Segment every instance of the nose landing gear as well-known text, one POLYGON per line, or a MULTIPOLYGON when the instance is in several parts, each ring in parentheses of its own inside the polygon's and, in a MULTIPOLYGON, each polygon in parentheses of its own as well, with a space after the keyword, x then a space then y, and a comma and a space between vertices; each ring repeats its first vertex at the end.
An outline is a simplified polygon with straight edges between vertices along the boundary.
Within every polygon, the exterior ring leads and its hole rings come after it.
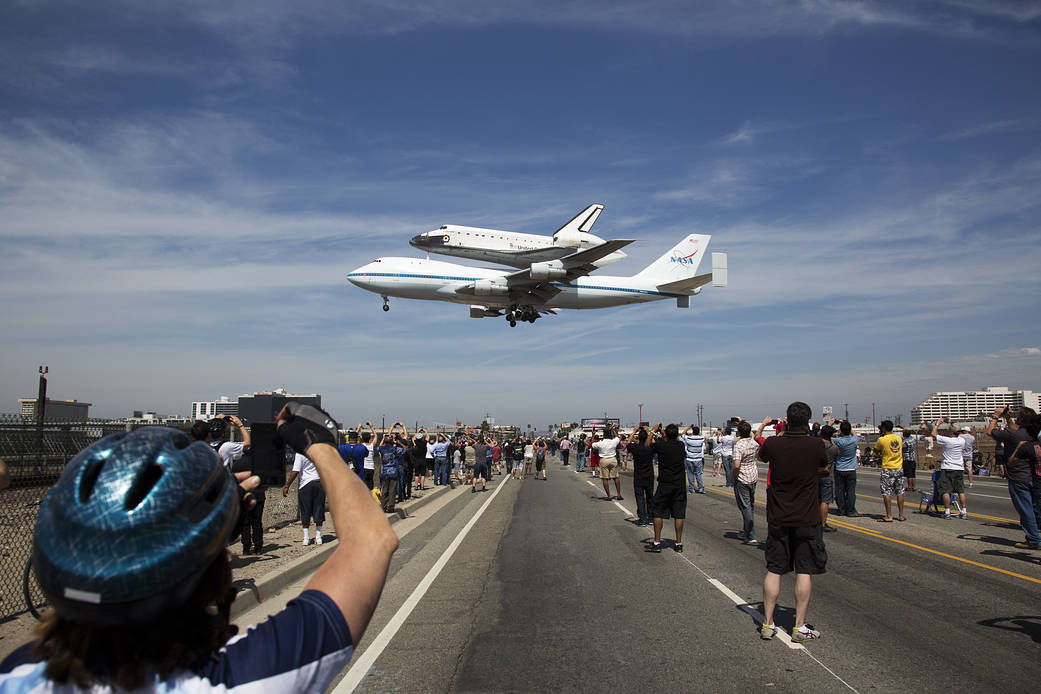
POLYGON ((386 312, 390 310, 388 297, 384 295, 382 297, 383 301, 383 304, 382 309, 386 312))

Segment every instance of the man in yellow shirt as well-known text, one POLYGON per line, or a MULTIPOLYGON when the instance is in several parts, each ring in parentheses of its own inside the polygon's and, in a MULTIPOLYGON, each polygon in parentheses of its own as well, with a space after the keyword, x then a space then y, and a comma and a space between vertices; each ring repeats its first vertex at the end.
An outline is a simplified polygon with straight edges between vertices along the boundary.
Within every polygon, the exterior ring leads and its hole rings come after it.
POLYGON ((891 499, 896 496, 898 508, 898 520, 905 521, 904 510, 904 497, 906 482, 903 471, 902 450, 902 439, 893 433, 893 422, 889 420, 883 420, 879 427, 880 435, 873 448, 880 453, 882 464, 880 483, 885 512, 885 516, 879 522, 892 522, 891 499))

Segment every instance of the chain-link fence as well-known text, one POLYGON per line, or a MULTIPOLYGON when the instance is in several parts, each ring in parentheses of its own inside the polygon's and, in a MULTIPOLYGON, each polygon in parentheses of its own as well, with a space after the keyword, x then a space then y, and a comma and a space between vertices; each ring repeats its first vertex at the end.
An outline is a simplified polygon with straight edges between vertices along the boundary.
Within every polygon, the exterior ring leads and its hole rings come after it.
MULTIPOLYGON (((10 487, 0 491, 0 622, 28 611, 28 601, 42 603, 42 597, 26 570, 30 557, 34 527, 41 502, 68 462, 81 450, 101 438, 110 434, 127 431, 152 424, 89 420, 84 422, 47 422, 41 427, 34 423, 25 422, 20 415, 0 414, 0 457, 5 463, 11 478, 10 487)), ((266 528, 288 524, 298 518, 295 485, 287 498, 283 498, 279 489, 269 489, 262 519, 266 528)), ((184 424, 176 428, 186 429, 189 425, 184 424)))

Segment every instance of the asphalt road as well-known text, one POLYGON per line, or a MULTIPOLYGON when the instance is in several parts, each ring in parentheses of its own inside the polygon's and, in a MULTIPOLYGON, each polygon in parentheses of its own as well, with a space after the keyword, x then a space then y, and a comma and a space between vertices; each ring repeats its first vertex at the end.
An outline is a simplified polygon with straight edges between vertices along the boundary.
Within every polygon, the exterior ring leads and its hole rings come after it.
MULTIPOLYGON (((827 535, 828 573, 815 578, 809 620, 823 637, 803 648, 784 636, 763 642, 755 631, 765 568, 761 548, 739 544, 740 517, 730 493, 710 473, 708 495, 690 495, 683 553, 643 551, 651 532, 633 525, 631 477, 623 477, 623 502, 605 502, 600 483, 551 461, 549 481, 497 479, 487 493, 452 490, 395 527, 402 539, 381 602, 350 669, 333 685, 336 692, 591 692, 782 691, 825 692, 885 690, 952 691, 1032 691, 1041 677, 1041 554, 1013 548, 1022 538, 1001 481, 979 480, 970 491, 968 520, 944 520, 917 513, 917 496, 909 495, 908 522, 881 523, 876 470, 861 470, 857 519, 834 519, 840 531, 827 535)), ((793 577, 785 577, 775 621, 787 633, 794 620, 793 577)), ((765 536, 765 509, 759 504, 756 521, 765 536)), ((765 483, 760 483, 756 498, 765 501, 765 483)), ((673 538, 669 523, 663 537, 673 538)))

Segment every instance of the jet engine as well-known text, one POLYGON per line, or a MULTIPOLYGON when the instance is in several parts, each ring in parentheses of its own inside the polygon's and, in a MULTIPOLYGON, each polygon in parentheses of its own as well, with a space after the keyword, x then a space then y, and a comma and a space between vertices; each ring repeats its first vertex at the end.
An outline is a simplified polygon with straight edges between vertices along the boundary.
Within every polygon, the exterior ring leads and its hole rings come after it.
POLYGON ((497 317, 502 315, 502 309, 491 309, 486 306, 478 305, 470 305, 470 318, 497 317))
POLYGON ((483 279, 474 282, 474 294, 477 296, 500 296, 508 294, 508 288, 506 285, 494 282, 491 280, 483 279))
POLYGON ((560 261, 550 261, 546 262, 534 263, 530 266, 530 275, 533 280, 546 280, 561 279, 566 276, 566 271, 560 261))

